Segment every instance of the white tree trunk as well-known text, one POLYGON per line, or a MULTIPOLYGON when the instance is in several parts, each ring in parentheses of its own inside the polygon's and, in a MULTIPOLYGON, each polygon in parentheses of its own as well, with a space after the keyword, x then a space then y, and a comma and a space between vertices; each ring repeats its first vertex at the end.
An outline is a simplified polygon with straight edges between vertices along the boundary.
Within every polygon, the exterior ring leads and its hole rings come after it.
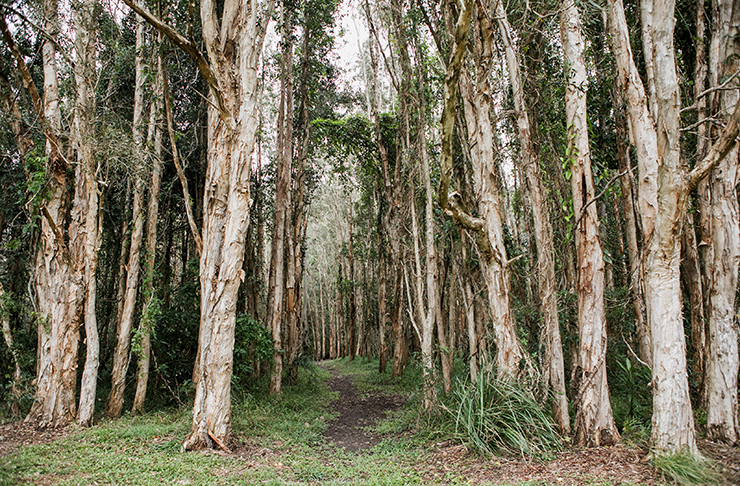
MULTIPOLYGON (((139 326, 140 346, 137 368, 137 384, 132 411, 142 413, 147 391, 151 353, 151 337, 156 299, 154 285, 159 196, 162 171, 162 140, 161 115, 164 105, 162 101, 164 96, 164 67, 161 54, 157 54, 157 78, 155 90, 157 100, 152 106, 150 112, 150 131, 154 128, 154 138, 151 174, 147 212, 145 256, 143 287, 142 291, 144 306, 139 326)), ((162 35, 159 34, 158 45, 162 45, 162 35)))
POLYGON ((591 166, 586 105, 587 73, 583 55, 584 45, 580 30, 581 26, 580 15, 574 2, 566 0, 561 15, 561 34, 564 56, 569 69, 566 91, 566 121, 568 129, 568 147, 570 155, 572 196, 577 227, 573 229, 575 237, 578 269, 576 291, 578 298, 579 362, 576 378, 578 384, 576 402, 575 440, 576 444, 590 447, 612 445, 620 439, 614 423, 609 397, 606 370, 606 318, 604 304, 604 287, 605 283, 604 264, 599 237, 599 221, 595 204, 589 204, 595 196, 591 166))
MULTIPOLYGON (((738 423, 738 360, 737 319, 735 300, 740 259, 740 233, 738 203, 736 188, 738 161, 738 148, 734 147, 708 178, 711 189, 712 244, 713 260, 709 269, 709 314, 708 355, 706 374, 707 409, 707 435, 709 439, 734 444, 738 442, 740 431, 738 423)), ((715 25, 719 27, 719 34, 728 34, 725 38, 718 41, 722 46, 718 55, 723 56, 710 63, 713 79, 734 74, 740 65, 736 57, 740 54, 740 41, 737 37, 740 26, 740 4, 732 1, 720 1, 715 25)), ((727 120, 735 108, 739 97, 737 90, 721 92, 719 103, 721 118, 727 120)))
POLYGON ((85 365, 82 376, 77 420, 80 425, 87 426, 92 425, 95 403, 97 378, 99 363, 99 342, 96 315, 96 277, 100 232, 99 228, 98 167, 95 160, 94 137, 95 130, 96 42, 97 22, 95 11, 98 3, 94 0, 86 0, 74 7, 76 61, 74 70, 77 89, 77 97, 75 110, 77 155, 78 161, 75 200, 80 202, 75 207, 85 208, 81 215, 84 219, 84 224, 76 228, 79 234, 75 236, 75 209, 70 233, 73 249, 73 254, 77 256, 77 266, 82 260, 84 268, 79 271, 83 274, 85 289, 84 318, 86 351, 85 365))
POLYGON ((656 30, 653 34, 655 68, 659 134, 656 130, 648 107, 643 85, 636 68, 629 43, 629 35, 621 0, 611 0, 608 13, 612 47, 618 68, 620 87, 625 92, 631 141, 635 144, 640 173, 639 194, 645 256, 643 264, 647 318, 651 331, 653 362, 653 414, 651 443, 656 451, 670 452, 688 448, 692 453, 696 451, 693 417, 689 395, 679 273, 680 255, 680 233, 685 200, 685 189, 678 158, 678 101, 672 38, 674 21, 672 1, 653 10, 656 30))

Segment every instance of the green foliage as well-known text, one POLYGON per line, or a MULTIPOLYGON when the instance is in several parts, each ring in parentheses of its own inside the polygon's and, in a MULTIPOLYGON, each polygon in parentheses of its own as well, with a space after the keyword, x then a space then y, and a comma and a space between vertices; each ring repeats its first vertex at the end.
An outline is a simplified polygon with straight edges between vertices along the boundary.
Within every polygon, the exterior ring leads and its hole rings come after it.
POLYGON ((538 400, 531 389, 526 384, 496 379, 495 370, 490 365, 479 372, 476 381, 471 383, 462 383, 454 392, 454 399, 458 405, 451 412, 456 420, 456 432, 476 450, 485 455, 489 456, 499 452, 506 452, 525 457, 542 458, 552 451, 560 451, 562 443, 549 414, 545 407, 546 400, 538 400))
POLYGON ((235 385, 240 386, 244 385, 246 379, 252 376, 257 362, 270 363, 272 359, 274 348, 273 341, 270 333, 263 324, 255 319, 249 314, 237 316, 235 334, 233 376, 232 381, 235 385))
POLYGON ((169 298, 169 305, 162 305, 154 320, 154 328, 157 332, 152 335, 152 345, 154 358, 152 371, 157 377, 152 383, 152 398, 159 398, 165 404, 180 403, 192 390, 190 384, 197 348, 200 317, 200 297, 198 275, 198 261, 192 260, 184 271, 180 286, 176 288, 169 298))
POLYGON ((720 484, 722 479, 721 475, 716 471, 713 463, 706 459, 699 457, 686 450, 671 454, 655 454, 652 460, 652 463, 656 470, 668 480, 683 486, 702 485, 711 485, 720 484))
POLYGON ((612 401, 616 425, 620 427, 626 436, 632 435, 641 440, 646 440, 649 434, 652 412, 652 398, 649 386, 651 379, 650 369, 640 364, 635 364, 628 358, 616 361, 618 371, 611 383, 612 401))

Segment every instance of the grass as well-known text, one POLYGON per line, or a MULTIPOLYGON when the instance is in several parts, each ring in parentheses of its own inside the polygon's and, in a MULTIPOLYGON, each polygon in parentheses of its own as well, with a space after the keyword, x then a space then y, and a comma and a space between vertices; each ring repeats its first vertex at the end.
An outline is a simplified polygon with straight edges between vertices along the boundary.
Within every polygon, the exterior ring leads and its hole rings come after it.
POLYGON ((491 456, 497 453, 512 453, 524 458, 545 458, 554 451, 562 450, 562 440, 556 430, 544 400, 537 400, 533 391, 521 383, 496 379, 494 368, 488 367, 480 371, 475 382, 461 384, 455 391, 454 396, 456 405, 451 412, 454 416, 457 433, 475 449, 484 455, 491 456))
POLYGON ((663 477, 672 482, 683 486, 704 485, 721 485, 722 477, 715 469, 715 465, 707 459, 698 457, 687 450, 683 451, 671 454, 656 454, 652 460, 652 464, 663 477))
MULTIPOLYGON (((353 361, 338 360, 326 364, 342 373, 352 375, 360 393, 391 393, 410 397, 408 405, 376 425, 375 432, 386 434, 386 439, 371 449, 352 454, 324 440, 323 434, 335 414, 331 405, 336 396, 327 386, 329 372, 315 367, 300 368, 298 384, 284 387, 282 399, 271 398, 266 392, 267 382, 252 385, 250 390, 239 389, 234 393, 232 420, 235 455, 226 455, 216 451, 181 453, 181 445, 190 430, 190 414, 188 409, 153 412, 140 416, 125 416, 118 420, 100 419, 93 428, 72 430, 68 436, 51 444, 22 447, 9 457, 0 457, 0 486, 30 484, 85 485, 356 485, 471 484, 464 465, 445 461, 446 469, 432 465, 434 442, 443 433, 434 419, 420 420, 417 410, 420 373, 413 365, 402 379, 394 380, 389 374, 377 376, 377 361, 368 363, 358 358, 353 361)), ((545 485, 546 481, 515 484, 545 485)), ((596 481, 581 484, 602 484, 596 481)))

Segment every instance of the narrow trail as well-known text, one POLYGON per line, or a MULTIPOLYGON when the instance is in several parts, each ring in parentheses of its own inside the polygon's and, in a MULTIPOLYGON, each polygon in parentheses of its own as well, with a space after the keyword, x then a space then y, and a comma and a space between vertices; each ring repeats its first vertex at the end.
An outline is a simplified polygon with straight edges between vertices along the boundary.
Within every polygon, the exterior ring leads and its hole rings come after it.
POLYGON ((351 376, 343 375, 334 368, 323 363, 318 366, 329 371, 332 376, 327 384, 332 391, 338 392, 339 398, 331 404, 332 408, 339 413, 339 417, 328 425, 324 435, 330 441, 350 452, 355 452, 375 446, 384 438, 380 435, 374 432, 373 428, 379 420, 385 418, 388 412, 397 411, 407 400, 402 396, 382 394, 376 391, 361 394, 357 391, 351 376))

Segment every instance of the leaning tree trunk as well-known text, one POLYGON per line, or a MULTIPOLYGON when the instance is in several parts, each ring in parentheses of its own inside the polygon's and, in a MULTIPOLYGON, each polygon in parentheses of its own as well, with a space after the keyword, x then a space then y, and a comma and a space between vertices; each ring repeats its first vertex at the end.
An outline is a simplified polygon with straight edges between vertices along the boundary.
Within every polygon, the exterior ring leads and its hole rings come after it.
POLYGON ((553 412, 556 422, 563 433, 570 434, 570 422, 565 384, 565 373, 559 322, 556 291, 553 229, 550 220, 550 214, 545 197, 546 190, 542 181, 540 166, 531 132, 527 106, 525 100, 522 77, 519 65, 519 58, 502 2, 498 2, 496 10, 500 35, 504 41, 505 52, 517 121, 517 125, 521 147, 520 154, 527 180, 527 185, 532 204, 532 212, 537 253, 537 269, 539 280, 540 309, 544 320, 544 334, 546 371, 553 394, 553 412))
POLYGON ((569 162, 572 166, 571 185, 576 225, 574 229, 578 272, 577 277, 579 344, 579 366, 575 372, 578 385, 576 401, 575 444, 591 447, 611 445, 619 441, 619 434, 615 426, 610 403, 606 372, 606 319, 604 305, 604 265, 599 237, 598 213, 595 204, 591 204, 595 196, 591 167, 586 105, 587 72, 583 56, 584 43, 580 31, 580 15, 576 6, 572 1, 566 0, 561 19, 561 32, 564 56, 570 67, 565 101, 568 138, 569 162))

